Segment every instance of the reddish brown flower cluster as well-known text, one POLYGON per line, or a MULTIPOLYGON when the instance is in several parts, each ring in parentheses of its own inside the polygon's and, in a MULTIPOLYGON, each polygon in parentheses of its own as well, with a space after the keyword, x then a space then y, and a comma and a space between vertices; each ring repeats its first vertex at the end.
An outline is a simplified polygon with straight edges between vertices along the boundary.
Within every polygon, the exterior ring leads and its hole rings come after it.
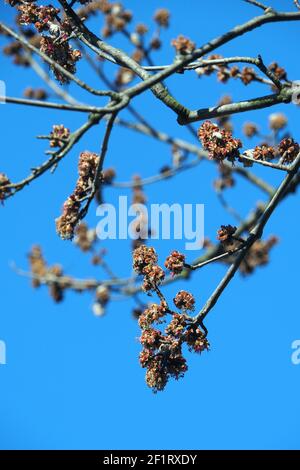
POLYGON ((174 303, 177 308, 184 311, 190 310, 193 311, 195 307, 195 299, 193 295, 187 291, 181 290, 176 295, 174 299, 174 303))
MULTIPOLYGON (((207 66, 197 68, 196 71, 197 75, 200 77, 203 75, 208 75, 208 76, 215 72, 219 70, 219 66, 211 65, 205 65, 207 66)), ((218 54, 214 54, 207 57, 207 60, 213 60, 222 59, 222 56, 218 54)))
POLYGON ((77 10, 77 15, 81 18, 88 18, 95 15, 99 12, 101 12, 105 14, 109 14, 111 10, 112 6, 108 0, 92 0, 94 1, 86 0, 80 0, 80 3, 84 5, 84 7, 82 7, 77 10))
POLYGON ((162 8, 155 12, 154 19, 157 24, 161 27, 165 27, 166 28, 169 26, 170 14, 169 10, 162 8))
MULTIPOLYGON (((41 38, 40 45, 40 50, 62 67, 69 72, 73 74, 76 72, 76 63, 81 57, 81 53, 78 49, 73 49, 67 41, 59 42, 55 41, 52 37, 45 36, 41 38)), ((62 84, 69 83, 69 79, 55 67, 51 66, 51 68, 57 80, 62 84)))
POLYGON ((10 188, 6 187, 6 186, 11 184, 11 182, 5 173, 0 173, 0 202, 1 202, 10 194, 11 190, 10 188))
POLYGON ((175 39, 171 40, 171 44, 175 49, 177 54, 182 55, 186 55, 192 53, 195 49, 195 43, 193 42, 188 38, 182 35, 180 35, 175 39))
POLYGON ((65 202, 63 206, 63 212, 61 216, 55 220, 56 226, 56 230, 59 235, 62 239, 71 239, 74 237, 74 233, 79 217, 80 206, 80 202, 78 202, 76 198, 72 193, 65 202))
MULTIPOLYGON (((49 291, 50 295, 54 301, 58 303, 62 301, 64 298, 64 290, 61 284, 58 282, 53 281, 49 283, 49 291)), ((49 268, 47 274, 53 275, 54 277, 58 279, 62 277, 63 275, 63 271, 61 266, 59 265, 54 265, 50 267, 49 268)))
POLYGON ((151 39, 150 44, 150 50, 157 50, 161 48, 161 43, 162 45, 160 38, 157 36, 155 36, 151 39))
POLYGON ((207 339, 202 331, 198 328, 189 328, 186 333, 185 338, 185 340, 189 347, 189 350, 197 353, 201 353, 210 348, 210 345, 207 339))
POLYGON ((240 271, 243 275, 247 275, 252 274, 255 269, 260 266, 263 266, 269 263, 269 253, 272 248, 278 243, 278 238, 272 235, 268 240, 264 241, 265 240, 259 240, 255 242, 252 246, 250 250, 242 262, 240 266, 240 271))
POLYGON ((155 329, 151 327, 146 327, 142 332, 140 339, 140 343, 142 344, 144 348, 149 349, 157 349, 160 345, 161 341, 163 340, 163 336, 160 330, 155 329))
MULTIPOLYGON (((143 347, 140 357, 140 363, 143 368, 147 368, 146 377, 146 381, 149 387, 155 392, 163 390, 168 381, 171 377, 178 379, 183 376, 187 369, 186 359, 182 356, 182 345, 186 342, 191 351, 200 352, 209 348, 209 344, 204 333, 195 324, 192 318, 185 312, 194 310, 195 302, 193 295, 185 291, 181 291, 177 293, 174 299, 174 304, 180 311, 180 313, 175 312, 170 309, 161 291, 157 291, 161 300, 160 304, 152 304, 142 312, 138 309, 137 316, 139 325, 142 330, 140 341, 143 347), (163 330, 154 327, 160 325, 165 322, 168 314, 171 314, 171 320, 163 330)), ((143 245, 136 249, 133 254, 133 267, 136 272, 147 277, 149 272, 151 272, 157 268, 157 255, 154 249, 143 245)), ((168 258, 166 264, 176 272, 182 268, 184 261, 184 256, 177 252, 173 252, 168 258)), ((155 284, 156 280, 151 281, 155 284)))
MULTIPOLYGON (((6 45, 3 49, 3 53, 7 56, 13 57, 13 64, 26 67, 30 65, 29 61, 24 53, 24 49, 19 41, 13 41, 6 45)), ((38 48, 40 47, 40 39, 41 39, 40 35, 36 34, 30 29, 22 31, 23 34, 26 38, 30 44, 38 48)))
POLYGON ((140 363, 143 368, 147 368, 146 377, 146 384, 155 392, 163 390, 171 377, 178 379, 183 376, 187 369, 186 361, 182 354, 180 342, 170 335, 165 336, 157 329, 146 327, 142 332, 140 339, 140 341, 144 348, 140 354, 140 363))
POLYGON ((153 265, 155 266, 149 266, 144 269, 144 276, 143 289, 145 292, 149 292, 155 289, 155 286, 159 286, 161 284, 165 277, 165 273, 161 267, 157 265, 153 265))
POLYGON ((242 70, 241 75, 241 79, 244 84, 247 85, 249 84, 257 78, 257 77, 256 73, 254 69, 250 67, 244 67, 242 70))
POLYGON ((26 25, 33 24, 38 31, 41 32, 48 31, 52 23, 55 21, 60 10, 50 5, 46 6, 38 6, 33 2, 20 4, 17 8, 20 13, 18 20, 21 25, 26 25))
POLYGON ((182 336, 187 324, 185 315, 181 314, 174 313, 172 316, 172 319, 169 324, 166 328, 165 330, 167 334, 174 336, 176 338, 178 338, 182 336))
POLYGON ((218 161, 222 161, 226 159, 232 162, 240 155, 239 150, 242 146, 242 142, 238 139, 233 138, 231 131, 222 130, 215 124, 209 121, 205 121, 198 130, 198 136, 203 146, 208 152, 210 158, 218 161))
POLYGON ((157 265, 157 254, 153 248, 149 248, 144 245, 142 245, 134 250, 133 255, 133 267, 136 272, 144 276, 143 289, 146 293, 156 289, 155 288, 164 280, 165 274, 162 268, 157 265))
POLYGON ((140 23, 136 25, 135 30, 137 34, 142 36, 143 35, 147 33, 148 31, 148 26, 142 23, 140 23))
POLYGON ((29 261, 31 269, 31 271, 34 277, 33 276, 32 283, 33 287, 39 287, 40 283, 39 279, 40 277, 44 277, 47 271, 47 266, 40 247, 36 245, 34 246, 33 246, 31 251, 28 256, 29 261))
MULTIPOLYGON (((249 153, 252 158, 257 161, 267 161, 265 162, 272 160, 278 156, 278 153, 275 148, 266 143, 262 143, 261 145, 255 147, 252 153, 252 156, 250 152, 249 153)), ((240 155, 239 160, 243 165, 245 167, 252 167, 254 162, 243 157, 248 155, 246 151, 244 155, 240 155)))
POLYGON ((100 3, 97 9, 100 9, 105 16, 105 24, 102 30, 102 36, 106 38, 119 31, 123 31, 132 19, 132 12, 128 10, 125 10, 121 3, 114 3, 104 2, 100 3))
POLYGON ((153 304, 147 308, 143 313, 139 315, 138 322, 140 327, 143 329, 150 327, 153 323, 162 323, 162 320, 166 314, 166 308, 162 305, 153 304))
POLYGON ((45 90, 41 88, 37 88, 35 89, 31 87, 27 87, 24 91, 24 93, 23 93, 26 98, 40 100, 45 100, 48 98, 48 94, 45 90))
POLYGON ((268 68, 279 80, 287 80, 287 74, 286 70, 278 65, 278 63, 274 62, 270 64, 268 68))
POLYGON ((13 57, 13 63, 16 65, 21 65, 25 67, 29 66, 29 63, 27 59, 24 55, 23 53, 23 49, 21 45, 18 41, 11 41, 7 46, 3 47, 3 51, 4 55, 13 57))
POLYGON ((271 129, 275 131, 278 131, 282 129, 286 126, 288 121, 286 116, 282 113, 272 113, 269 117, 269 124, 271 129))
POLYGON ((174 349, 171 353, 152 354, 151 351, 142 351, 140 358, 141 364, 144 363, 147 368, 146 377, 146 383, 155 393, 164 389, 170 377, 177 379, 183 377, 188 368, 185 359, 182 355, 180 348, 178 350, 174 349))
POLYGON ((185 259, 184 255, 175 250, 167 257, 167 258, 165 262, 165 266, 168 270, 172 272, 173 275, 178 274, 180 274, 184 268, 185 259))
POLYGON ((145 273, 145 269, 153 266, 157 264, 158 258, 155 249, 152 247, 148 247, 144 245, 142 245, 133 251, 133 269, 139 274, 143 274, 145 273))
POLYGON ((61 283, 57 280, 62 278, 63 274, 62 267, 59 265, 55 265, 48 267, 46 262, 43 256, 41 248, 36 245, 32 247, 31 251, 28 255, 29 263, 32 275, 32 286, 36 288, 40 287, 41 283, 41 279, 49 275, 55 278, 50 282, 49 280, 49 292, 51 296, 55 302, 62 302, 64 295, 64 290, 68 285, 66 277, 66 283, 61 283))
POLYGON ((266 144, 264 144, 260 146, 256 146, 253 152, 253 158, 256 160, 268 161, 274 159, 275 157, 276 152, 274 148, 273 147, 266 144))
POLYGON ((283 164, 289 164, 293 162, 299 153, 300 149, 300 147, 298 143, 294 141, 294 139, 290 137, 289 137, 282 140, 279 145, 278 148, 279 155, 280 155, 282 160, 281 160, 283 164))
POLYGON ((140 339, 143 349, 140 354, 140 363, 143 368, 147 368, 146 377, 146 382, 151 389, 155 392, 164 389, 169 379, 173 377, 177 380, 182 377, 188 368, 186 361, 182 354, 182 344, 186 342, 190 350, 199 353, 209 349, 209 344, 203 332, 198 328, 190 324, 185 315, 172 312, 172 319, 165 329, 164 334, 159 330, 151 326, 153 322, 161 323, 161 318, 166 314, 164 307, 154 304, 141 315, 139 319, 139 323, 142 329, 142 333, 140 339))
POLYGON ((74 242, 83 252, 87 252, 91 250, 97 238, 95 229, 89 229, 86 223, 85 222, 81 222, 76 228, 75 232, 76 236, 75 237, 74 242))
POLYGON ((50 147, 62 147, 64 144, 69 138, 70 134, 70 130, 62 125, 54 125, 50 134, 51 138, 50 139, 50 147))
POLYGON ((102 176, 104 185, 105 184, 110 185, 113 181, 116 176, 116 173, 114 168, 108 168, 104 170, 103 169, 102 176))
POLYGON ((237 229, 235 226, 227 225, 221 225, 221 227, 217 232, 217 239, 222 243, 228 243, 232 242, 232 238, 235 233, 237 229))
POLYGON ((141 182, 141 177, 138 175, 134 175, 132 179, 133 185, 132 203, 135 204, 145 204, 147 200, 146 197, 146 196, 143 190, 141 182))
POLYGON ((60 217, 56 219, 56 230, 62 239, 72 239, 74 235, 75 229, 79 221, 79 214, 81 205, 81 201, 91 191, 100 157, 97 154, 85 151, 81 153, 79 158, 78 171, 79 175, 74 192, 68 198, 64 204, 63 209, 63 213, 60 217))
POLYGON ((258 128, 256 124, 254 123, 248 122, 250 123, 245 123, 245 125, 243 127, 243 132, 245 135, 245 136, 250 138, 253 137, 258 134, 258 128))
MULTIPOLYGON (((231 120, 231 116, 229 115, 225 115, 217 118, 216 119, 217 125, 221 128, 227 131, 232 132, 233 130, 233 126, 231 120)), ((223 95, 217 104, 218 107, 226 105, 232 103, 232 97, 228 95, 223 95)))
POLYGON ((232 171, 231 171, 230 167, 223 165, 219 164, 221 165, 218 165, 218 169, 220 174, 219 178, 214 181, 214 188, 218 191, 223 191, 224 189, 233 187, 235 185, 235 181, 232 175, 232 171))

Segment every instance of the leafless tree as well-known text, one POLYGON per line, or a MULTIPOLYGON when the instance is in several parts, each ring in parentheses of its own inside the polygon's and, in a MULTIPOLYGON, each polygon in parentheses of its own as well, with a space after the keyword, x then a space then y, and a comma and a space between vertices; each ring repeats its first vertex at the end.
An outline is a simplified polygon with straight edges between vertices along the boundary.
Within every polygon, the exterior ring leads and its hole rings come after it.
POLYGON ((262 137, 256 123, 247 123, 244 127, 245 137, 261 137, 262 143, 251 149, 242 150, 243 145, 240 139, 234 138, 230 119, 232 115, 297 101, 297 88, 288 78, 288 72, 274 62, 267 66, 262 57, 223 57, 214 53, 219 47, 267 24, 300 21, 300 6, 297 0, 293 2, 296 11, 280 12, 255 0, 245 0, 259 10, 259 15, 198 47, 192 40, 182 35, 173 40, 174 60, 171 64, 155 64, 153 57, 162 44, 161 32, 169 26, 170 12, 163 7, 155 12, 153 34, 149 35, 149 25, 134 22, 132 13, 120 3, 106 0, 53 1, 51 5, 43 6, 34 0, 7 0, 6 8, 15 8, 16 22, 14 29, 0 21, 0 32, 5 43, 3 54, 11 57, 16 65, 31 67, 44 83, 45 88, 27 88, 23 97, 1 96, 0 100, 10 104, 38 107, 81 113, 86 117, 84 124, 72 132, 63 125, 54 125, 50 134, 36 136, 49 142, 46 160, 20 181, 14 182, 4 173, 0 173, 0 198, 3 203, 47 172, 53 172, 87 132, 95 126, 106 126, 99 154, 87 151, 81 153, 78 162, 78 177, 73 192, 64 203, 62 214, 56 220, 57 234, 64 239, 74 240, 81 250, 92 255, 92 262, 101 266, 106 274, 104 279, 77 279, 64 273, 61 265, 47 266, 40 247, 34 246, 29 256, 31 272, 17 271, 21 274, 30 276, 34 287, 47 285, 55 302, 62 301, 66 290, 91 291, 95 297, 94 312, 100 316, 115 294, 137 300, 136 316, 142 331, 140 339, 143 349, 140 356, 140 364, 146 368, 146 381, 154 391, 162 390, 170 377, 180 378, 188 368, 181 349, 185 343, 191 351, 200 353, 209 348, 205 320, 238 270, 244 274, 251 274, 259 266, 268 263, 270 250, 277 238, 262 239, 265 226, 278 205, 298 188, 300 159, 299 144, 288 134, 282 134, 288 121, 282 113, 273 113, 270 117, 270 135, 262 137), (225 210, 238 219, 238 226, 226 225, 218 226, 216 242, 206 240, 203 254, 195 260, 188 260, 187 255, 174 250, 164 263, 167 272, 159 266, 157 252, 143 240, 143 218, 138 219, 137 230, 142 235, 133 242, 133 274, 121 279, 107 263, 103 254, 97 247, 96 229, 90 228, 83 221, 94 199, 99 204, 103 203, 102 190, 103 186, 133 188, 133 202, 145 203, 144 187, 200 165, 203 160, 210 160, 219 170, 220 176, 213 186, 225 210), (142 179, 137 176, 127 182, 115 181, 116 169, 104 167, 114 126, 121 126, 170 146, 173 157, 172 165, 163 168, 158 174, 142 179), (237 102, 225 97, 216 105, 198 109, 199 104, 195 98, 195 109, 189 109, 172 95, 165 83, 173 74, 178 74, 183 82, 188 73, 195 73, 200 77, 214 74, 223 84, 237 79, 246 85, 257 81, 270 90, 264 95, 237 102), (171 307, 163 292, 166 283, 179 283, 210 263, 223 263, 227 268, 226 273, 200 311, 194 314, 195 298, 188 291, 180 290, 174 299, 175 307, 171 307), (151 124, 135 107, 135 98, 150 90, 152 97, 171 110, 179 125, 187 128, 194 143, 168 135, 151 124), (268 197, 267 203, 256 205, 244 220, 226 202, 224 190, 233 186, 236 174, 257 187, 268 197), (85 61, 103 85, 103 89, 95 89, 76 74, 77 61, 85 61), (66 85, 71 82, 104 102, 102 106, 85 104, 70 94, 66 85), (254 173, 257 164, 282 174, 281 184, 276 189, 254 173), (122 34, 135 51, 131 54, 113 46, 110 38, 122 34), (100 37, 89 28, 89 19, 95 15, 102 15, 104 24, 100 37), (147 304, 136 296, 143 291, 158 298, 158 303, 147 304), (112 77, 104 70, 107 62, 114 64, 116 72, 112 77), (121 116, 126 109, 133 117, 129 122, 121 116), (55 102, 49 101, 48 90, 58 98, 55 102), (198 131, 192 126, 199 121, 198 131))

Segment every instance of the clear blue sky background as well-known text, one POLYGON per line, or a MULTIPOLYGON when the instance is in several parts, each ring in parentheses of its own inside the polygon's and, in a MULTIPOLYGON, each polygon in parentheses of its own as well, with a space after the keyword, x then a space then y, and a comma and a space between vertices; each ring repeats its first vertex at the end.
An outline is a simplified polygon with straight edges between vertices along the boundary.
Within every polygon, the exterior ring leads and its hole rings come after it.
MULTIPOLYGON (((299 423, 300 367, 291 363, 291 342, 300 338, 299 302, 297 292, 299 276, 299 199, 292 197, 282 204, 266 228, 266 236, 277 233, 281 242, 272 252, 270 265, 257 271, 254 277, 234 279, 207 320, 212 351, 201 356, 188 354, 189 370, 184 379, 169 384, 164 392, 154 395, 144 382, 144 371, 138 365, 138 327, 130 312, 133 303, 129 301, 112 303, 105 317, 97 318, 91 313, 92 296, 68 293, 64 303, 55 306, 45 289, 33 292, 27 279, 16 275, 8 265, 12 260, 20 267, 27 268, 26 254, 33 243, 41 243, 49 263, 62 262, 66 272, 75 276, 102 276, 100 268, 90 267, 88 258, 70 243, 61 241, 55 234, 54 219, 59 214, 62 203, 73 188, 79 152, 86 149, 98 151, 103 128, 98 128, 86 136, 62 163, 54 175, 45 175, 6 203, 1 209, 0 289, 1 293, 0 338, 7 343, 7 365, 0 367, 0 448, 39 449, 104 449, 132 448, 163 449, 300 448, 299 423)), ((163 34, 167 46, 154 57, 159 64, 173 60, 173 50, 167 44, 180 33, 188 35, 199 45, 258 13, 257 9, 238 0, 206 2, 194 1, 127 1, 126 6, 136 12, 134 20, 148 22, 157 6, 172 8, 171 28, 163 34)), ((35 141, 35 135, 48 133, 54 123, 63 123, 72 129, 84 122, 85 115, 0 104, 1 128, 0 169, 16 181, 26 175, 31 167, 43 162, 45 142, 35 141)), ((205 203, 205 236, 214 237, 218 225, 235 221, 223 212, 211 188, 211 180, 216 177, 214 164, 204 163, 195 169, 166 182, 147 187, 148 198, 153 202, 205 203)), ((290 79, 299 79, 299 23, 266 26, 235 41, 218 52, 229 55, 262 55, 267 64, 275 60, 287 68, 290 79)), ((127 180, 134 171, 146 176, 156 173, 161 166, 171 161, 168 147, 120 128, 115 128, 107 164, 117 166, 118 180, 127 180)), ((193 108, 214 105, 222 94, 229 93, 236 100, 268 93, 262 85, 243 86, 236 82, 224 86, 211 77, 200 81, 192 74, 169 79, 168 85, 183 102, 193 108)), ((136 99, 135 106, 162 130, 193 141, 186 129, 178 127, 173 113, 165 109, 148 93, 146 97, 136 99)), ((166 290, 171 299, 178 288, 187 288, 196 294, 199 309, 225 271, 223 266, 205 268, 195 275, 189 284, 174 285, 166 290)), ((27 85, 40 86, 40 81, 28 70, 13 67, 9 59, 1 58, 0 78, 6 82, 8 95, 20 96, 27 85)), ((264 194, 240 180, 236 191, 229 191, 227 197, 243 215, 247 214, 256 199, 265 200, 264 194)), ((121 276, 127 276, 130 271, 129 241, 108 242, 108 259, 121 276)), ((242 123, 257 118, 263 132, 267 132, 269 109, 234 118, 235 134, 241 136, 242 123)), ((299 109, 291 105, 273 108, 271 112, 284 111, 290 119, 289 130, 299 139, 299 109)), ((158 248, 162 261, 172 248, 183 249, 183 242, 164 241, 153 244, 158 248)), ((258 167, 255 172, 276 185, 282 176, 258 167)), ((90 70, 80 64, 78 73, 96 86, 100 86, 90 70)), ((273 0, 271 5, 282 10, 293 9, 292 0, 273 0)), ((109 203, 125 192, 107 188, 104 199, 109 203)), ((1 18, 12 24, 10 7, 1 4, 1 18)), ((72 88, 80 99, 96 103, 96 100, 72 88)), ((88 219, 95 226, 97 220, 93 206, 88 219)), ((120 36, 115 36, 114 43, 123 47, 128 47, 120 36)), ((99 31, 101 21, 93 20, 94 31, 99 31)))

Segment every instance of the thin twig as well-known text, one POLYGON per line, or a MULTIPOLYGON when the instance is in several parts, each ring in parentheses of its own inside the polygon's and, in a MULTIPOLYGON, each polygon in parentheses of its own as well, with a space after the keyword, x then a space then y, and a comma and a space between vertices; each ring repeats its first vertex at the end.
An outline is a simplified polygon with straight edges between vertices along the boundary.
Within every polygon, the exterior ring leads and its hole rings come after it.
POLYGON ((62 103, 47 102, 39 100, 20 98, 5 96, 0 96, 0 102, 6 103, 17 104, 39 107, 80 112, 90 113, 97 114, 110 114, 123 108, 128 104, 128 98, 124 97, 118 103, 109 105, 105 107, 98 107, 86 105, 74 105, 62 103))
POLYGON ((253 152, 254 151, 246 151, 240 156, 240 160, 242 161, 249 162, 253 164, 257 164, 274 169, 287 172, 291 171, 290 169, 290 165, 286 165, 274 163, 262 160, 256 159, 253 158, 246 155, 245 154, 253 152))
POLYGON ((244 0, 245 2, 253 5, 264 10, 265 12, 274 10, 271 7, 267 6, 260 2, 256 0, 244 0))
POLYGON ((218 261, 220 261, 227 257, 237 253, 243 249, 244 245, 242 243, 242 245, 232 250, 229 250, 226 252, 211 258, 207 259, 207 260, 197 264, 191 264, 193 265, 186 264, 184 265, 187 269, 192 270, 197 270, 211 263, 218 261))

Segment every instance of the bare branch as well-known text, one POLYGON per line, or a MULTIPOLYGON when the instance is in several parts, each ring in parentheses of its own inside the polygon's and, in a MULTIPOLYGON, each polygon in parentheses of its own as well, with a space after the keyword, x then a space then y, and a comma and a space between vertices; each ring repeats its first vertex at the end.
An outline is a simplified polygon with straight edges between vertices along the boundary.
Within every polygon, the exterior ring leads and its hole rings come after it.
POLYGON ((292 180, 297 173, 300 167, 300 152, 291 167, 292 168, 276 191, 272 198, 271 198, 257 224, 253 230, 251 230, 249 238, 234 262, 228 270, 226 274, 204 306, 198 315, 194 319, 195 324, 202 322, 217 302, 222 293, 234 276, 245 257, 253 245, 263 234, 264 227, 288 188, 292 180))

